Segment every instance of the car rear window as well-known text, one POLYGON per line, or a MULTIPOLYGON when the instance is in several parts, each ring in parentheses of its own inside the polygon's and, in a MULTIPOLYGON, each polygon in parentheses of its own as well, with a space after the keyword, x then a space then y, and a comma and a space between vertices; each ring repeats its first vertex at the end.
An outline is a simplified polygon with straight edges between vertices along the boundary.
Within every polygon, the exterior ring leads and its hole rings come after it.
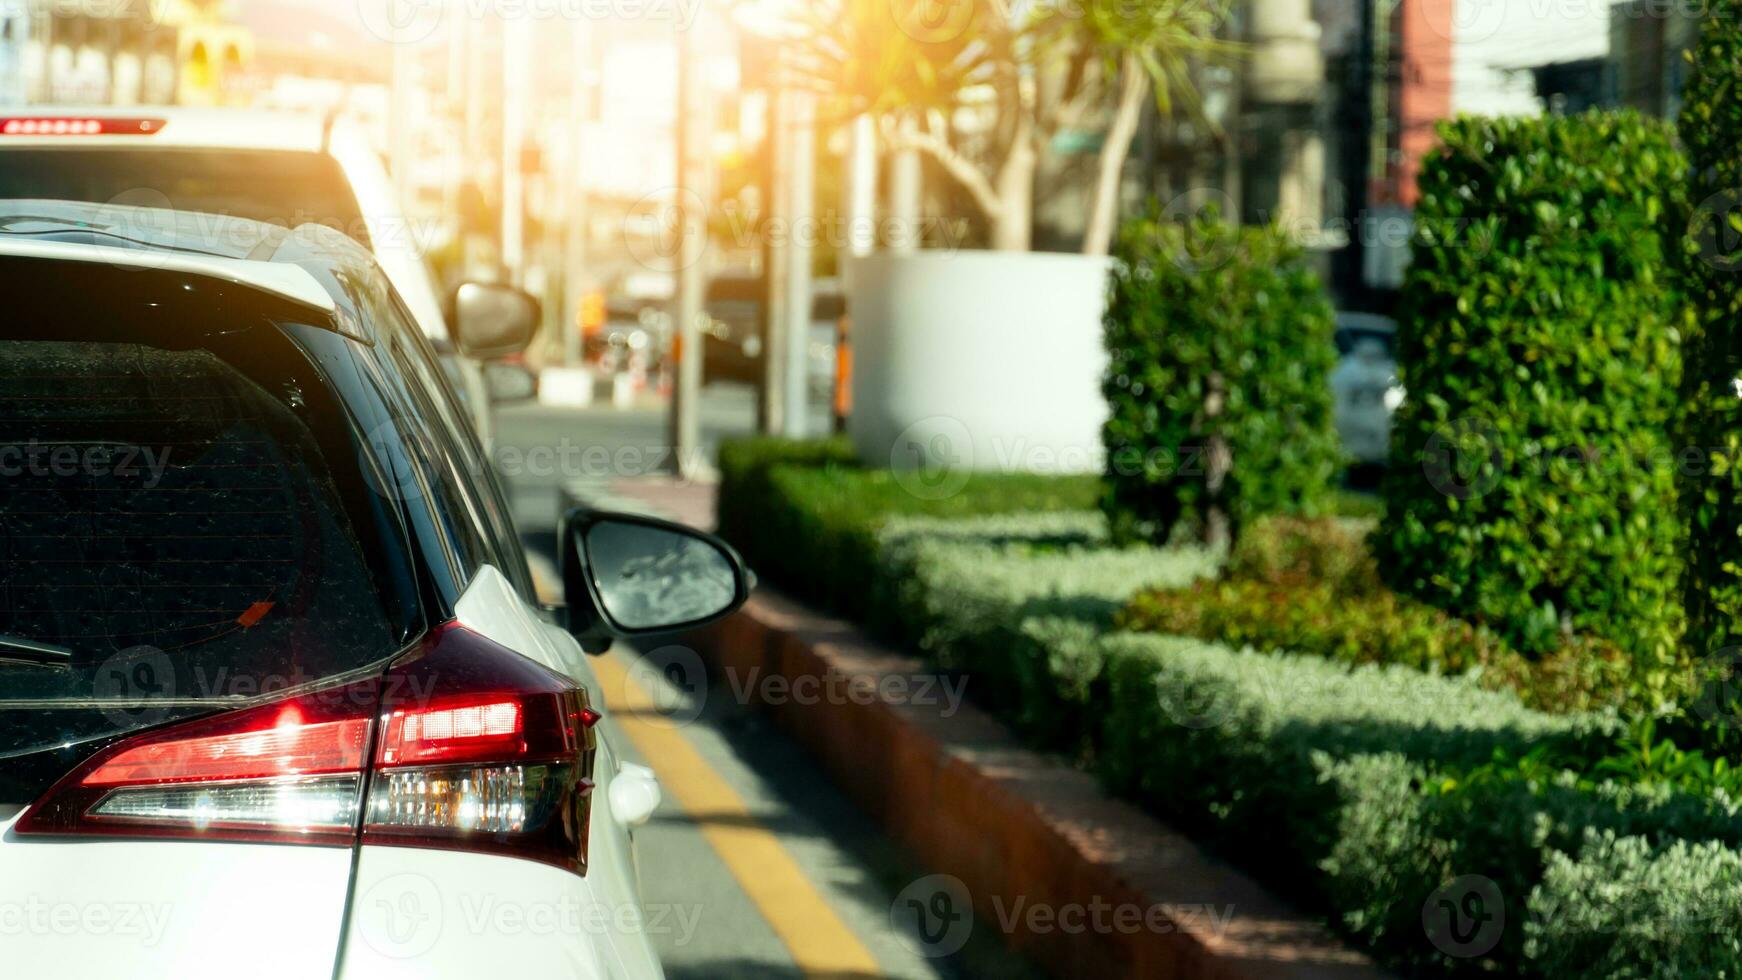
MULTIPOLYGON (((209 349, 99 340, 7 339, 0 324, 0 558, 0 756, 136 728, 356 671, 392 655, 411 635, 415 613, 405 597, 406 554, 387 499, 371 492, 344 409, 280 327, 262 322, 215 335, 209 349)), ((110 322, 100 333, 127 334, 110 322)))
POLYGON ((337 162, 327 154, 299 151, 217 151, 182 149, 61 149, 0 149, 0 199, 46 199, 135 206, 227 215, 293 228, 310 222, 331 227, 369 247, 370 239, 357 199, 337 162))

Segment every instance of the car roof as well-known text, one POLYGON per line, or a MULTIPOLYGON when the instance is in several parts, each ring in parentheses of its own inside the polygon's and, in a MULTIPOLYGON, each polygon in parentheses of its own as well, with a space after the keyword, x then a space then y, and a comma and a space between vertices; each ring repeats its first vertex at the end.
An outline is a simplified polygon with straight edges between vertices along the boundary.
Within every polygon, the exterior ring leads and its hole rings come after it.
POLYGON ((6 134, 0 141, 0 146, 65 146, 106 147, 147 146, 163 148, 188 147, 320 152, 326 149, 336 118, 330 114, 270 110, 148 106, 56 106, 0 110, 0 118, 38 120, 150 120, 153 124, 149 132, 126 134, 107 132, 100 135, 37 133, 6 134))
POLYGON ((107 263, 123 268, 166 269, 235 282, 321 312, 341 332, 372 341, 374 324, 360 314, 368 299, 364 292, 389 288, 373 257, 353 240, 323 225, 309 224, 292 229, 230 216, 67 201, 0 200, 0 256, 107 263))

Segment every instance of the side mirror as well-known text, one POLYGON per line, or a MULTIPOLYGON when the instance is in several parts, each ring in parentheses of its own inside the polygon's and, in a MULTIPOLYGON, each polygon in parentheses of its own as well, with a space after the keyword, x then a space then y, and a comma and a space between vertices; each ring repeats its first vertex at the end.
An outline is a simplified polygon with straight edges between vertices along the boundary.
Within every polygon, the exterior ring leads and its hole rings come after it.
POLYGON ((635 515, 595 511, 580 507, 565 514, 560 532, 561 570, 568 613, 568 627, 589 653, 603 653, 614 639, 670 632, 700 626, 718 619, 739 608, 748 597, 755 580, 733 548, 716 537, 676 523, 635 515))
POLYGON ((451 305, 457 348, 467 356, 480 360, 500 358, 522 351, 530 344, 541 319, 541 305, 536 298, 522 290, 506 285, 466 281, 457 286, 452 295, 451 305))

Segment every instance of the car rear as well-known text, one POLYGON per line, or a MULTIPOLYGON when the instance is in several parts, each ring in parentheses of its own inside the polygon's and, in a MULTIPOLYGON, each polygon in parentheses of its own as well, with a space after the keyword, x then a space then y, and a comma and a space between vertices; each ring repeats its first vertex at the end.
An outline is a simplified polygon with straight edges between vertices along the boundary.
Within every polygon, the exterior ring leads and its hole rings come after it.
MULTIPOLYGON (((8 974, 75 978, 236 976, 449 975, 421 950, 388 945, 352 894, 361 863, 371 903, 384 895, 380 869, 441 899, 462 881, 585 896, 597 716, 579 684, 462 625, 424 558, 429 517, 408 504, 406 487, 421 485, 419 447, 402 433, 366 327, 348 307, 321 304, 316 280, 299 267, 218 261, 173 251, 91 245, 100 235, 36 232, 0 237, 0 284, 11 309, 0 322, 0 415, 9 421, 0 449, 0 727, 0 939, 8 974)), ((533 945, 529 954, 573 977, 606 974, 582 936, 533 945)), ((502 960, 514 951, 478 930, 438 935, 448 962, 502 960)))

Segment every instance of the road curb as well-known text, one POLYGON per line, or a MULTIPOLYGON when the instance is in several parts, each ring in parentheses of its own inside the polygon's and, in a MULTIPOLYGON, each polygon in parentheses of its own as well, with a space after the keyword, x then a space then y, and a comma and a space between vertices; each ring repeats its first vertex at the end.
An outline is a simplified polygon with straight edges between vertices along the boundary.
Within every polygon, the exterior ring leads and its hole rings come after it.
POLYGON ((1203 853, 1194 843, 1130 805, 1109 797, 1091 776, 1025 749, 1001 723, 971 705, 895 702, 878 695, 896 682, 935 675, 922 661, 881 647, 844 621, 822 616, 768 589, 760 589, 739 614, 689 637, 705 660, 809 749, 845 791, 926 867, 964 882, 983 923, 999 929, 1017 907, 1092 910, 1095 905, 1143 910, 1148 925, 1121 929, 1111 912, 1102 917, 1112 928, 1067 930, 1063 919, 1043 929, 1021 920, 1003 938, 1060 977, 1364 979, 1387 975, 1248 878, 1203 853), (812 690, 854 692, 850 697, 799 698, 793 684, 802 678, 812 690), (1216 929, 1202 910, 1232 910, 1224 928, 1216 929), (753 681, 781 677, 778 686, 753 681))
MULTIPOLYGON (((729 690, 765 712, 819 760, 838 786, 930 871, 962 881, 984 926, 1001 930, 1003 940, 1060 977, 1212 978, 1216 980, 1373 980, 1389 975, 1249 878, 1206 854, 1192 841, 1130 804, 1110 797, 1092 776, 1025 748, 1002 723, 973 705, 918 695, 912 679, 938 677, 926 662, 879 645, 847 621, 822 615, 764 586, 732 617, 684 637, 729 690), (1067 928, 1062 912, 1098 906, 1143 911, 1141 927, 1100 929, 1067 928), (1020 916, 1005 930, 1019 901, 1024 910, 1043 907, 1059 918, 1050 928, 1034 928, 1020 916), (1218 929, 1201 912, 1230 910, 1218 929), (898 678, 913 696, 887 698, 898 678), (799 696, 800 688, 835 696, 799 696)), ((618 481, 610 487, 565 487, 562 502, 663 513, 701 523, 709 491, 678 493, 656 481, 618 481)))

